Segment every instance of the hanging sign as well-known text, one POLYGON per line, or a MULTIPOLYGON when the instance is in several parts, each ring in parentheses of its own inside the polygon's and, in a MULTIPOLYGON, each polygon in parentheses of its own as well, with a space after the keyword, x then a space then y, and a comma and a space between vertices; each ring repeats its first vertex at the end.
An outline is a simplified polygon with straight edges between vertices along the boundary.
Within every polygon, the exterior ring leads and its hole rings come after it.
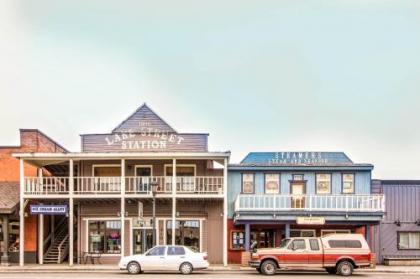
POLYGON ((48 215, 66 215, 68 211, 67 205, 30 205, 30 213, 33 215, 43 214, 48 215))

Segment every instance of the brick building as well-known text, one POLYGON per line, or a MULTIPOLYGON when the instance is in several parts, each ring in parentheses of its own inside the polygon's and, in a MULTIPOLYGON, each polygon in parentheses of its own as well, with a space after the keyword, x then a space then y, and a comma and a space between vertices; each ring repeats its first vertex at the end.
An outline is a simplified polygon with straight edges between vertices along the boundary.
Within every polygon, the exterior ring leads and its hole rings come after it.
MULTIPOLYGON (((67 150, 39 130, 35 129, 20 129, 20 145, 16 146, 0 146, 0 212, 1 232, 0 236, 2 257, 1 258, 2 265, 18 261, 19 237, 19 221, 18 217, 19 189, 19 160, 13 157, 11 153, 22 152, 35 152, 44 153, 67 152, 67 150)), ((37 238, 37 216, 28 216, 25 220, 25 233, 27 237, 25 244, 25 257, 28 262, 36 262, 37 238)), ((24 165, 25 172, 35 176, 38 174, 38 169, 28 164, 24 165)), ((48 173, 43 174, 48 175, 48 173)))

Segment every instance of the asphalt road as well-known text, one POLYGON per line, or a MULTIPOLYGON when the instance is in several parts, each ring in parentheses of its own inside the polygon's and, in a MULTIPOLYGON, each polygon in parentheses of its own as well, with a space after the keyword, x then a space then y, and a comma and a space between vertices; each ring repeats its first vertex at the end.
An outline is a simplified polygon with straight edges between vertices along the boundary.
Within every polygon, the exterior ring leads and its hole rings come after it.
MULTIPOLYGON (((121 272, 95 272, 85 272, 81 273, 75 272, 28 272, 22 273, 0 272, 0 278, 9 279, 24 278, 39 279, 37 278, 60 279, 68 279, 99 278, 103 279, 114 278, 128 278, 151 279, 176 279, 180 278, 187 279, 187 278, 194 279, 259 279, 267 278, 278 279, 304 279, 327 278, 345 278, 337 275, 329 275, 325 273, 314 273, 292 272, 279 272, 277 275, 268 277, 253 272, 241 271, 225 273, 223 272, 197 272, 190 275, 184 275, 173 273, 145 273, 138 275, 131 275, 121 272)), ((420 274, 397 274, 393 273, 389 274, 381 273, 355 274, 349 278, 358 279, 399 279, 397 278, 408 279, 420 278, 420 274)))

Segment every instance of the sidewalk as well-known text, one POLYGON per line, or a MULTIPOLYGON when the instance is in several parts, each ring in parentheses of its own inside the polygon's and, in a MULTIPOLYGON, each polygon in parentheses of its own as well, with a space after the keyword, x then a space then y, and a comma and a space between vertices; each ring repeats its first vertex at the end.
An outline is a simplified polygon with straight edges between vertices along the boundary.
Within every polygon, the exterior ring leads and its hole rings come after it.
MULTIPOLYGON (((29 264, 22 267, 16 265, 8 266, 0 266, 0 272, 18 273, 21 272, 73 272, 75 271, 80 272, 119 272, 118 266, 114 265, 99 264, 93 265, 75 265, 71 267, 66 264, 53 264, 47 265, 29 264)), ((374 269, 357 269, 355 273, 420 273, 420 266, 389 266, 379 265, 374 269)), ((207 271, 214 272, 227 272, 225 273, 247 271, 251 272, 256 270, 253 268, 247 267, 243 267, 239 265, 230 265, 226 267, 222 265, 211 265, 207 271)), ((320 272, 324 270, 318 269, 317 272, 320 272)))

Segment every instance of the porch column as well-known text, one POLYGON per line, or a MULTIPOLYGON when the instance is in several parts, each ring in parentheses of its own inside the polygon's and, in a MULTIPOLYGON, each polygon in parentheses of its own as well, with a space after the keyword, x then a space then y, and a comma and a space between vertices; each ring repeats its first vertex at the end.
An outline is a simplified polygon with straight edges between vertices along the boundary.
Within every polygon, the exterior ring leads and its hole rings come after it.
POLYGON ((74 202, 73 198, 74 186, 74 168, 73 159, 70 159, 69 164, 69 217, 69 265, 73 267, 74 255, 74 202))
POLYGON ((38 258, 39 264, 43 264, 44 244, 43 246, 44 238, 44 214, 40 214, 39 216, 38 214, 38 258))
POLYGON ((25 215, 24 208, 25 210, 24 197, 24 188, 25 184, 24 179, 24 160, 20 158, 20 209, 19 213, 20 217, 20 222, 19 243, 19 264, 20 266, 24 266, 24 250, 25 236, 24 232, 25 224, 25 215))
POLYGON ((120 242, 121 248, 121 257, 124 257, 125 255, 125 210, 126 212, 125 205, 125 159, 121 159, 121 206, 120 210, 121 226, 121 238, 120 242))
POLYGON ((227 253, 228 247, 227 240, 228 242, 227 222, 228 216, 228 211, 227 190, 227 177, 228 173, 227 171, 228 163, 228 159, 226 158, 224 159, 223 180, 223 196, 224 194, 223 203, 223 265, 227 267, 228 261, 228 257, 227 253))
POLYGON ((247 223, 245 225, 245 251, 249 251, 250 249, 250 232, 251 234, 250 229, 250 225, 251 224, 247 223))
POLYGON ((285 238, 290 238, 290 224, 286 223, 288 224, 285 224, 285 238))
POLYGON ((51 242, 54 242, 55 236, 55 217, 54 215, 50 215, 50 228, 51 238, 51 242))
POLYGON ((3 254, 1 258, 1 264, 2 266, 6 266, 10 265, 9 262, 9 255, 8 251, 9 241, 9 233, 8 229, 9 225, 9 220, 8 215, 4 214, 2 220, 2 226, 3 238, 4 250, 3 254))
POLYGON ((372 234, 371 229, 372 231, 372 226, 370 225, 366 225, 365 228, 366 228, 365 231, 365 238, 368 244, 371 249, 373 248, 372 245, 372 234))
POLYGON ((176 160, 174 157, 172 164, 172 173, 173 171, 172 180, 172 242, 171 240, 172 245, 175 245, 175 237, 176 229, 175 231, 176 225, 176 190, 177 186, 176 171, 176 160))

